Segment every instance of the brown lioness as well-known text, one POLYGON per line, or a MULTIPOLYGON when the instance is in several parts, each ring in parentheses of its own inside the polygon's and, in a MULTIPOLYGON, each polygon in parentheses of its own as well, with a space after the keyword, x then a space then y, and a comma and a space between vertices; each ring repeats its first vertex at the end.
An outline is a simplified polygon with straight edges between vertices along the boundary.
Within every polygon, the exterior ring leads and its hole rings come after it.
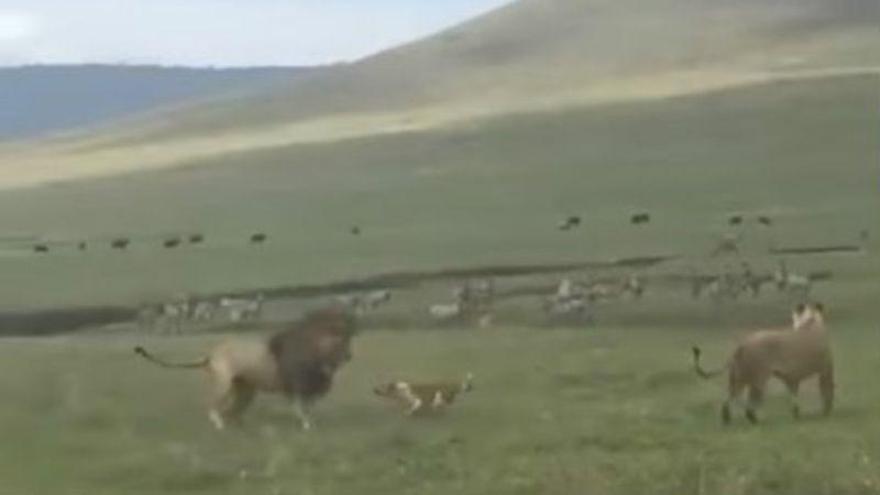
POLYGON ((472 373, 468 373, 464 380, 459 383, 412 383, 405 381, 393 381, 374 387, 374 393, 378 396, 399 401, 406 407, 405 414, 411 415, 442 410, 452 404, 459 393, 470 391, 473 387, 472 383, 473 377, 472 373))
POLYGON ((822 397, 824 414, 829 415, 833 407, 834 388, 832 355, 824 320, 824 309, 821 304, 816 303, 808 305, 798 305, 793 312, 793 328, 755 331, 741 341, 724 367, 713 371, 705 371, 700 364, 700 348, 693 347, 694 369, 700 377, 707 378, 728 372, 728 396, 721 408, 721 418, 726 425, 731 421, 731 405, 739 399, 744 390, 748 387, 748 397, 745 416, 752 424, 757 423, 756 411, 763 399, 768 380, 772 377, 780 379, 786 386, 792 397, 792 414, 797 418, 801 412, 796 399, 800 382, 815 375, 819 377, 819 389, 822 397))
POLYGON ((216 346, 206 357, 190 363, 170 363, 154 356, 138 345, 134 352, 153 362, 167 368, 204 369, 209 373, 213 387, 213 397, 209 417, 216 429, 223 429, 228 421, 239 423, 242 414, 251 403, 257 391, 281 393, 294 401, 295 410, 305 430, 311 429, 312 423, 307 409, 310 405, 329 391, 336 371, 351 358, 350 342, 354 331, 354 319, 345 312, 333 308, 310 313, 284 331, 275 334, 266 340, 231 339, 216 346))

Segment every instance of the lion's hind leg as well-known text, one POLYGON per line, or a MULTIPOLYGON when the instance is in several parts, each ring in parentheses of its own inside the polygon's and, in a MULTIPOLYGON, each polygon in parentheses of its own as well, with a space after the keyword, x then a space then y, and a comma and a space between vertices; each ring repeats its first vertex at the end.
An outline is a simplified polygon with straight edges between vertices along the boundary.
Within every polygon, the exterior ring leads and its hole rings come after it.
POLYGON ((721 410, 721 418, 724 425, 730 424, 732 418, 731 409, 733 405, 739 403, 746 384, 738 375, 735 368, 731 368, 729 373, 728 390, 728 396, 722 405, 721 410))
POLYGON ((253 401, 256 394, 256 389, 252 386, 240 380, 234 380, 232 390, 232 396, 224 413, 225 418, 229 421, 239 426, 242 424, 242 415, 253 401))

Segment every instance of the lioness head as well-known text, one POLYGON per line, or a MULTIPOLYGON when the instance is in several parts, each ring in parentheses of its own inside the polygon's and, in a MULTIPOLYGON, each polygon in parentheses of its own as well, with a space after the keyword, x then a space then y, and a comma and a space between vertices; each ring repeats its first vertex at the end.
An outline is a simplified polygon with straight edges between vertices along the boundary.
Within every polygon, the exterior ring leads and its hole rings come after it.
POLYGON ((808 304, 799 304, 792 310, 792 317, 793 329, 798 330, 811 325, 824 326, 824 307, 821 303, 815 302, 808 304))

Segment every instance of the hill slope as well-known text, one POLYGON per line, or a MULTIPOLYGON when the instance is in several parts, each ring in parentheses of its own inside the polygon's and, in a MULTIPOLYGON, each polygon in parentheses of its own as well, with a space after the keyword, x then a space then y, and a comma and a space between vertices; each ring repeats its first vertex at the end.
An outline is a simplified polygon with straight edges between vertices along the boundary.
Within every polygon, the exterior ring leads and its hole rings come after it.
POLYGON ((203 105, 189 105, 90 135, 43 142, 35 146, 0 146, 0 187, 9 188, 167 168, 228 154, 290 146, 458 127, 505 114, 548 112, 585 106, 678 96, 783 80, 822 79, 833 75, 880 74, 880 6, 873 0, 780 0, 771 2, 755 0, 658 0, 646 3, 635 0, 523 0, 432 37, 353 64, 324 68, 260 94, 218 99, 203 105))
MULTIPOLYGON (((730 212, 747 212, 748 253, 763 253, 772 239, 789 246, 855 242, 859 231, 879 225, 880 201, 876 191, 878 81, 875 75, 774 83, 677 98, 498 118, 459 128, 228 154, 188 163, 187 167, 5 192, 0 196, 0 231, 6 237, 34 237, 50 244, 49 254, 32 253, 30 240, 0 243, 0 268, 10 282, 0 287, 0 308, 101 304, 167 297, 179 291, 205 292, 326 282, 392 271, 503 264, 577 261, 651 254, 684 253, 697 262, 726 227, 730 212), (171 250, 161 248, 166 236, 192 232, 205 233, 205 243, 171 250), (583 215, 583 226, 572 232, 558 232, 556 222, 570 213, 583 215), (643 229, 629 226, 630 213, 650 210, 654 221, 643 229), (128 252, 111 251, 108 241, 118 235, 134 239, 128 252), (246 237, 253 232, 268 232, 269 240, 263 247, 248 246, 246 237), (776 221, 771 231, 754 224, 755 214, 768 214, 776 221), (80 239, 89 242, 86 253, 76 250, 80 239), (353 224, 362 228, 359 237, 348 233, 353 224)), ((843 259, 788 259, 793 271, 834 269, 836 283, 877 284, 876 256, 843 259)), ((753 266, 764 273, 774 267, 765 258, 753 266)))
POLYGON ((655 0, 648 2, 633 0, 523 0, 420 42, 386 52, 356 64, 334 68, 289 87, 216 106, 179 113, 153 130, 153 136, 176 137, 236 128, 265 126, 327 116, 410 110, 414 108, 454 105, 457 109, 490 112, 530 109, 532 99, 560 99, 560 105, 586 100, 606 100, 623 91, 622 98, 657 91, 656 85, 685 84, 669 91, 684 92, 756 72, 825 69, 831 67, 880 67, 880 34, 875 27, 880 23, 880 6, 874 0, 785 0, 769 2, 764 0, 655 0))
POLYGON ((72 65, 68 66, 33 66, 0 68, 0 93, 4 96, 0 101, 0 139, 31 138, 69 129, 94 126, 142 112, 187 102, 202 101, 233 93, 253 93, 269 90, 272 86, 289 81, 304 70, 291 68, 215 69, 202 69, 147 66, 72 65))

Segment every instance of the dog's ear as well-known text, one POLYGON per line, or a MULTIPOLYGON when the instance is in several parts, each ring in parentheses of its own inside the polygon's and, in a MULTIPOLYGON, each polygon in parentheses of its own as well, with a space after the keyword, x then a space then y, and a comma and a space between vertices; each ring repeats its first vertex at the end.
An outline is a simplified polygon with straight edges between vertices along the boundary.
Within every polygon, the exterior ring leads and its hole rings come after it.
POLYGON ((814 302, 813 305, 814 310, 820 314, 823 315, 825 314, 825 307, 823 303, 819 302, 814 302))

